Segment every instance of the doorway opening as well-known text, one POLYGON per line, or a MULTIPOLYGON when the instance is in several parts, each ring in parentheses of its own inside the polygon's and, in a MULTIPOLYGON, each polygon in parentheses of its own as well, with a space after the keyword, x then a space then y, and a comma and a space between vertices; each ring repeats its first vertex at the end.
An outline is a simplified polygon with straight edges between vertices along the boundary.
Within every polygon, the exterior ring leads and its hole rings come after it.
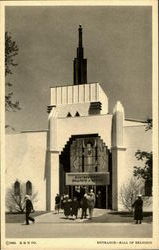
POLYGON ((98 134, 91 134, 89 135, 73 135, 66 144, 60 156, 60 195, 67 194, 72 199, 75 195, 79 201, 83 196, 86 192, 87 194, 92 188, 95 194, 96 201, 95 208, 101 208, 106 209, 111 208, 112 185, 111 170, 111 153, 110 151, 98 134), (72 173, 75 177, 79 172, 87 175, 92 174, 95 176, 101 173, 109 173, 110 177, 110 183, 108 184, 102 182, 97 184, 95 182, 92 186, 88 183, 83 186, 78 183, 70 184, 66 183, 66 173, 72 173))

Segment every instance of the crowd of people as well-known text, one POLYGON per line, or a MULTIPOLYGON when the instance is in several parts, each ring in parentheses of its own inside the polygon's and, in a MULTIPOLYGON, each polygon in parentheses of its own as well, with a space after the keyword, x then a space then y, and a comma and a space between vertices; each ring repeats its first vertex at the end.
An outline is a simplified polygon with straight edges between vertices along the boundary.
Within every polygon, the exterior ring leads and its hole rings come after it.
MULTIPOLYGON (((58 214, 61 208, 64 212, 65 217, 68 218, 71 216, 73 219, 77 219, 79 214, 80 209, 81 207, 81 213, 80 217, 81 219, 85 218, 92 219, 93 215, 93 210, 95 206, 96 200, 95 195, 93 191, 91 188, 90 192, 83 193, 83 195, 77 195, 72 198, 74 199, 70 199, 68 194, 65 194, 61 197, 58 193, 55 198, 55 210, 58 214)), ((137 199, 135 201, 132 205, 132 207, 134 210, 134 219, 136 224, 141 224, 143 219, 143 201, 141 195, 138 195, 137 199)), ((25 201, 26 221, 26 225, 29 225, 29 221, 31 221, 35 224, 35 219, 29 215, 31 214, 29 213, 34 212, 34 210, 33 205, 29 195, 25 195, 25 201)), ((98 193, 97 198, 97 207, 99 206, 99 202, 101 203, 100 198, 99 200, 100 193, 98 193)))
MULTIPOLYGON (((101 207, 101 192, 99 191, 95 199, 95 195, 92 189, 91 188, 90 192, 85 193, 82 197, 74 196, 73 199, 70 199, 68 194, 63 195, 61 198, 59 194, 56 195, 55 200, 55 212, 56 210, 58 214, 60 209, 61 208, 64 212, 65 218, 69 218, 70 215, 74 220, 78 218, 79 211, 81 207, 81 213, 80 217, 81 219, 85 218, 92 219, 93 215, 93 210, 95 206, 96 203, 97 207, 101 207), (88 210, 88 215, 87 213, 88 210)), ((143 201, 141 195, 138 195, 138 197, 132 205, 132 207, 134 211, 134 219, 136 224, 141 224, 143 219, 143 201)))
POLYGON ((82 197, 75 196, 71 199, 70 199, 68 194, 64 194, 61 198, 59 194, 56 195, 55 200, 55 210, 58 214, 61 207, 61 209, 63 209, 65 217, 68 218, 69 218, 70 215, 73 219, 77 219, 78 218, 80 207, 81 209, 81 213, 80 217, 81 219, 85 218, 92 219, 93 214, 93 210, 95 206, 96 198, 95 200, 95 195, 92 189, 91 188, 90 192, 84 193, 82 197), (88 215, 87 213, 88 210, 88 215))

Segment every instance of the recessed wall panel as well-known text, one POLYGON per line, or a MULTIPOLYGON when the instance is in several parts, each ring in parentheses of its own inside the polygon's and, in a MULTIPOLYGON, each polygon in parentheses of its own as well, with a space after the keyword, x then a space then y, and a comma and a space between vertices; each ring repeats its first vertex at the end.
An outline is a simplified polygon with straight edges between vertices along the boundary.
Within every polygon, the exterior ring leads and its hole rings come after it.
POLYGON ((73 86, 69 86, 67 87, 68 89, 68 104, 72 104, 73 100, 73 86))
POLYGON ((84 102, 84 85, 79 85, 79 102, 82 103, 84 102))
POLYGON ((59 88, 56 88, 57 94, 57 104, 61 104, 61 87, 57 87, 59 88))

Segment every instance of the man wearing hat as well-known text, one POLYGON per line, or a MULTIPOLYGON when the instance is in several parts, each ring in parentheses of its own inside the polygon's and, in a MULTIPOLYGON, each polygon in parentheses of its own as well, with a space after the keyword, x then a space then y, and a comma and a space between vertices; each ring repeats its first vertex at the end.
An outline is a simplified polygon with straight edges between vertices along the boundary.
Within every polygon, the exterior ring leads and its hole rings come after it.
POLYGON ((140 225, 143 218, 143 204, 142 195, 140 194, 139 193, 138 197, 132 205, 132 206, 134 209, 134 220, 136 220, 136 224, 138 224, 138 221, 140 225))
POLYGON ((89 212, 89 219, 92 219, 94 206, 95 206, 95 195, 92 188, 90 191, 90 193, 88 193, 87 197, 87 201, 89 212))
POLYGON ((30 199, 29 195, 25 195, 25 202, 26 216, 26 225, 29 225, 29 220, 30 220, 34 223, 35 223, 35 219, 30 216, 29 216, 32 211, 34 211, 33 205, 31 200, 30 199))

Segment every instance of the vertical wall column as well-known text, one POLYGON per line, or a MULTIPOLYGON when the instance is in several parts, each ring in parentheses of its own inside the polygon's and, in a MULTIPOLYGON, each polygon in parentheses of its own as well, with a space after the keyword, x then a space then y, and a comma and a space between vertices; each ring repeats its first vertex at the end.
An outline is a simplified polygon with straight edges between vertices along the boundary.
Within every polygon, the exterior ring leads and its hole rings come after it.
POLYGON ((48 148, 49 160, 47 168, 48 172, 46 182, 47 191, 46 198, 47 196, 46 203, 46 207, 48 211, 54 210, 55 204, 55 197, 58 192, 59 194, 59 154, 57 142, 57 113, 56 106, 49 106, 48 109, 50 113, 49 112, 48 126, 49 124, 48 143, 48 148))
MULTIPOLYGON (((51 194, 51 190, 50 186, 51 180, 51 176, 50 172, 51 168, 51 164, 50 151, 49 147, 50 143, 50 132, 48 129, 47 134, 47 148, 45 160, 45 172, 46 188, 46 211, 51 211, 51 198, 50 200, 51 194)), ((49 128, 49 124, 48 122, 48 126, 49 128)))
POLYGON ((59 195, 59 152, 57 151, 52 151, 51 154, 51 172, 50 170, 51 177, 51 181, 50 185, 51 191, 51 210, 54 210, 55 206, 55 199, 57 192, 59 195))
POLYGON ((112 209, 118 211, 120 207, 120 184, 122 177, 122 172, 119 170, 122 169, 124 164, 125 164, 125 152, 126 148, 122 147, 113 147, 112 150, 112 209), (119 175, 120 173, 120 177, 119 175))
POLYGON ((122 178, 122 174, 120 170, 124 168, 123 167, 125 163, 125 152, 126 148, 123 145, 123 131, 124 113, 124 109, 121 103, 118 101, 113 111, 112 131, 112 209, 117 210, 119 210, 120 204, 120 179, 122 178), (120 171, 120 175, 119 177, 119 173, 120 171))

